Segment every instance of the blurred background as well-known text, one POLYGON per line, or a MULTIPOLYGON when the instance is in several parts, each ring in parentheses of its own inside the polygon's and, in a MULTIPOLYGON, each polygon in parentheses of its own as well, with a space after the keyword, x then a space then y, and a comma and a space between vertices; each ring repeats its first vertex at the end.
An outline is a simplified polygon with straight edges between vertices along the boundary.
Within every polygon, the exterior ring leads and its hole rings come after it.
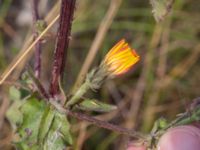
MULTIPOLYGON (((156 23, 152 13, 152 7, 149 1, 143 0, 77 0, 77 4, 72 27, 72 32, 69 50, 67 55, 63 87, 68 93, 76 80, 86 58, 95 40, 100 36, 102 39, 95 54, 95 58, 88 56, 91 61, 90 68, 97 66, 111 47, 124 37, 141 57, 140 61, 131 71, 124 75, 105 82, 100 90, 88 93, 88 96, 93 97, 104 102, 116 105, 118 109, 112 112, 103 114, 97 113, 89 113, 103 120, 131 129, 147 133, 151 130, 152 126, 156 119, 163 117, 168 119, 169 121, 175 118, 177 114, 185 111, 192 100, 200 95, 200 8, 200 0, 175 0, 172 10, 161 23, 156 23), (103 34, 99 36, 98 32, 103 34)), ((2 74, 14 58, 27 47, 27 44, 32 34, 32 30, 33 25, 31 1, 23 0, 0 0, 0 73, 2 74)), ((86 122, 72 120, 74 123, 72 128, 75 139, 74 145, 72 149, 83 150, 123 150, 129 141, 129 137, 96 127, 86 122)), ((25 69, 27 62, 32 66, 34 63, 33 54, 29 54, 24 60, 14 71, 7 81, 1 86, 0 103, 0 149, 5 150, 13 149, 10 141, 12 137, 11 131, 11 127, 5 116, 6 111, 10 105, 5 88, 18 83, 21 74, 25 69)), ((51 29, 42 41, 42 83, 48 88, 50 79, 49 75, 53 58, 53 51, 55 47, 55 38, 58 25, 56 24, 51 29)), ((39 6, 39 12, 41 19, 45 19, 47 25, 59 12, 59 1, 55 0, 41 0, 39 6)))

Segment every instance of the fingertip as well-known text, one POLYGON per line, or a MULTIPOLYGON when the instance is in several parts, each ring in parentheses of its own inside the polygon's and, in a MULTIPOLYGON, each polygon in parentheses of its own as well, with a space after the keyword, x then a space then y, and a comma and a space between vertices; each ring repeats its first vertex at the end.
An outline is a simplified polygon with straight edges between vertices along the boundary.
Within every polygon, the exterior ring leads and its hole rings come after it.
POLYGON ((160 138, 158 145, 158 150, 199 150, 200 146, 200 129, 196 127, 189 125, 184 125, 186 126, 181 126, 170 129, 160 138))

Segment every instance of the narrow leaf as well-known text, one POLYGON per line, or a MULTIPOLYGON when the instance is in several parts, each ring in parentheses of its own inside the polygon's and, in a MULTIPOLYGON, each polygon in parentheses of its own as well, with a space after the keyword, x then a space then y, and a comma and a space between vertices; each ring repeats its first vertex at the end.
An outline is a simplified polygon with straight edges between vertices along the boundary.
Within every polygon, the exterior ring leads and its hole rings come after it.
POLYGON ((73 141, 70 133, 70 124, 69 124, 65 114, 62 114, 58 112, 55 113, 55 119, 54 117, 53 123, 50 130, 49 131, 46 139, 44 143, 43 149, 46 150, 61 150, 66 149, 67 144, 68 145, 71 145, 73 141))
POLYGON ((48 132, 48 135, 45 142, 43 146, 43 150, 62 150, 66 149, 66 146, 59 133, 59 129, 54 129, 56 130, 52 130, 48 132))
POLYGON ((103 112, 109 112, 114 110, 118 108, 116 106, 104 103, 97 100, 91 99, 86 99, 78 105, 78 108, 82 110, 90 111, 103 112))
POLYGON ((47 134, 50 129, 50 127, 53 121, 55 114, 55 110, 52 109, 51 106, 48 106, 45 111, 42 118, 39 129, 38 142, 38 143, 42 143, 47 134))
POLYGON ((62 114, 58 112, 56 114, 55 121, 55 125, 56 127, 60 127, 60 130, 59 130, 62 135, 64 141, 65 140, 67 143, 67 144, 71 145, 73 142, 72 137, 70 131, 70 125, 67 119, 65 114, 62 114))

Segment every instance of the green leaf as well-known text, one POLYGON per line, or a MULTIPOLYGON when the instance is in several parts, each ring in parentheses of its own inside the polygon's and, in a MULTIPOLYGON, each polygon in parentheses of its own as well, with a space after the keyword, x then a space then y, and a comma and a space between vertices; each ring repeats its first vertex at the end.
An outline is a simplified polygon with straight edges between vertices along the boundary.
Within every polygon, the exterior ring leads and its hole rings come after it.
POLYGON ((152 6, 153 10, 152 10, 155 20, 158 22, 162 21, 171 10, 174 0, 150 0, 150 2, 152 6))
POLYGON ((31 147, 26 144, 23 142, 17 142, 19 143, 15 143, 16 149, 19 150, 41 150, 41 147, 38 145, 32 145, 31 147))
POLYGON ((168 125, 167 120, 164 118, 159 118, 159 119, 155 121, 152 129, 151 133, 155 133, 160 130, 164 128, 168 125))
POLYGON ((10 99, 16 101, 16 100, 20 100, 21 96, 21 93, 20 92, 16 87, 12 86, 9 88, 9 93, 10 99))
POLYGON ((56 116, 54 122, 54 127, 58 128, 59 126, 60 130, 61 135, 62 133, 63 138, 67 143, 67 144, 71 145, 73 142, 73 141, 70 131, 70 125, 67 119, 66 114, 62 114, 58 112, 57 111, 56 116))
POLYGON ((42 143, 48 132, 49 131, 54 118, 56 111, 52 109, 50 105, 45 109, 40 125, 39 130, 38 142, 41 143, 42 143))
POLYGON ((113 105, 107 104, 94 99, 86 99, 78 105, 78 108, 82 110, 92 111, 101 112, 109 112, 114 110, 118 108, 117 107, 113 105))
POLYGON ((6 113, 6 116, 10 123, 14 131, 16 130, 17 126, 17 125, 21 124, 23 120, 23 116, 21 112, 20 113, 19 108, 22 104, 22 101, 15 101, 9 108, 6 113))
POLYGON ((16 147, 16 149, 23 150, 21 149, 25 150, 28 150, 29 147, 27 147, 29 146, 24 143, 20 142, 15 142, 17 143, 14 143, 16 147))
POLYGON ((9 88, 9 95, 10 99, 12 102, 11 106, 9 108, 6 113, 6 116, 10 123, 14 131, 17 129, 17 125, 21 124, 23 120, 23 116, 21 111, 19 109, 24 103, 27 100, 23 99, 23 98, 28 95, 29 92, 23 89, 18 89, 14 86, 13 86, 9 88), (26 95, 25 96, 24 91, 26 91, 26 95))
POLYGON ((161 129, 166 127, 168 124, 166 119, 165 118, 161 118, 157 121, 159 121, 159 126, 161 129))
POLYGON ((62 150, 66 149, 66 147, 65 143, 59 134, 59 129, 55 129, 57 130, 53 130, 49 131, 47 138, 43 146, 43 150, 62 150))
MULTIPOLYGON (((26 90, 22 89, 18 90, 15 86, 11 86, 13 87, 10 87, 9 91, 9 95, 10 99, 11 100, 13 101, 11 105, 7 111, 6 114, 6 116, 14 130, 15 132, 16 128, 16 125, 18 125, 22 123, 23 116, 19 109, 22 104, 26 101, 24 100, 20 100, 22 99, 26 96, 28 96, 26 95, 28 94, 24 95, 24 91, 26 90)), ((25 92, 28 93, 28 91, 25 92)))
POLYGON ((21 141, 24 141, 27 145, 31 146, 29 148, 33 145, 37 144, 37 139, 40 125, 45 108, 45 104, 44 101, 40 101, 37 99, 33 97, 32 97, 28 99, 27 100, 21 107, 20 110, 22 112, 23 116, 23 122, 18 130, 19 136, 21 137, 21 141))
POLYGON ((70 125, 67 119, 65 114, 62 114, 58 112, 56 112, 55 115, 55 117, 51 128, 44 143, 43 149, 46 150, 61 150, 65 149, 67 145, 71 145, 73 141, 70 133, 70 125))
POLYGON ((15 126, 19 128, 16 130, 17 134, 15 137, 19 137, 14 141, 14 145, 15 144, 17 149, 22 150, 62 150, 66 148, 67 146, 72 144, 72 137, 70 133, 70 125, 66 117, 66 114, 63 114, 58 111, 51 105, 39 100, 33 96, 32 96, 27 99, 23 101, 16 101, 20 103, 10 112, 11 119, 16 117, 16 112, 18 112, 21 116, 21 121, 15 121, 15 126))

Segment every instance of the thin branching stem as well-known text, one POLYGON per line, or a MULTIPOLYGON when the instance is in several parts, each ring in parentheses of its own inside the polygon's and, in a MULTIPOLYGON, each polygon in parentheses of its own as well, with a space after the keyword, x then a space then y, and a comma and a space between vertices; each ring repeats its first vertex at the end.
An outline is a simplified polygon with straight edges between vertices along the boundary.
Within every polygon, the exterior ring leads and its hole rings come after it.
MULTIPOLYGON (((34 66, 35 76, 38 78, 40 78, 41 66, 41 42, 40 40, 36 43, 35 48, 35 62, 34 66)), ((32 0, 32 8, 33 24, 33 31, 34 41, 38 36, 39 34, 36 28, 36 24, 38 20, 40 20, 38 9, 38 6, 39 0, 32 0)))
POLYGON ((16 67, 25 59, 27 55, 33 51, 33 48, 35 45, 47 32, 54 24, 58 19, 60 15, 57 15, 49 24, 36 39, 32 42, 28 48, 20 52, 15 58, 9 65, 0 77, 0 85, 4 82, 16 67))
POLYGON ((44 100, 48 100, 49 99, 49 95, 40 81, 34 74, 30 68, 26 69, 28 70, 28 73, 30 77, 33 81, 37 89, 40 94, 44 99, 44 100))
POLYGON ((67 113, 69 115, 80 120, 86 121, 99 127, 107 129, 112 131, 117 132, 121 134, 124 134, 135 138, 144 140, 146 139, 145 136, 140 133, 133 130, 132 130, 118 126, 119 125, 112 124, 105 121, 100 120, 88 115, 82 113, 76 112, 74 112, 70 110, 68 110, 67 113))

